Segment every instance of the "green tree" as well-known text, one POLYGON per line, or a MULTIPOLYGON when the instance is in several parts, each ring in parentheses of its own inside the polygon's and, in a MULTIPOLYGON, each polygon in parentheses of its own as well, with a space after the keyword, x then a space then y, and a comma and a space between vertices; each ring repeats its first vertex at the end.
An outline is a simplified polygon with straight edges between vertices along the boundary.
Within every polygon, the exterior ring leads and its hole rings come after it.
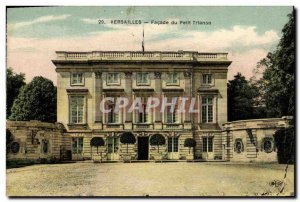
POLYGON ((185 139, 184 145, 185 147, 189 147, 189 155, 190 153, 190 149, 195 147, 196 146, 196 142, 195 139, 191 138, 186 138, 188 139, 185 139))
MULTIPOLYGON (((258 86, 264 93, 264 99, 266 104, 267 114, 268 117, 274 117, 291 116, 295 117, 295 32, 296 34, 295 25, 295 10, 292 13, 288 15, 288 21, 282 29, 282 36, 276 48, 273 52, 268 53, 267 57, 260 61, 257 69, 263 70, 262 78, 258 82, 258 86)), ((295 119, 292 119, 290 125, 292 125, 288 128, 278 129, 274 136, 278 150, 278 161, 281 163, 293 163, 295 156, 295 128, 294 130, 295 119)))
POLYGON ((7 119, 9 117, 11 113, 11 109, 14 101, 17 96, 18 96, 20 88, 25 85, 25 74, 22 73, 18 74, 13 72, 12 68, 7 68, 6 71, 6 115, 7 119))
POLYGON ((98 147, 104 146, 105 144, 105 143, 102 137, 93 137, 90 142, 90 146, 92 147, 96 147, 97 149, 97 155, 98 153, 98 147))
POLYGON ((125 132, 121 135, 120 140, 122 144, 126 144, 126 151, 127 151, 126 153, 128 154, 128 144, 135 144, 136 140, 134 135, 130 132, 125 132))
POLYGON ((295 106, 295 16, 294 12, 288 15, 289 20, 282 30, 282 37, 279 42, 275 51, 268 53, 267 57, 260 61, 257 68, 264 68, 263 76, 260 81, 259 87, 264 90, 264 99, 266 103, 267 113, 268 117, 280 117, 290 115, 294 116, 295 106))
POLYGON ((165 145, 166 140, 165 139, 161 134, 155 134, 151 136, 150 141, 150 145, 157 146, 158 148, 158 154, 159 152, 159 146, 161 145, 165 145))
POLYGON ((228 86, 228 120, 230 121, 241 120, 250 119, 255 117, 255 99, 256 99, 258 95, 258 91, 256 87, 254 86, 241 75, 241 73, 236 73, 238 74, 234 76, 234 79, 229 81, 228 86))
POLYGON ((22 87, 18 96, 15 100, 12 107, 11 112, 10 119, 13 120, 21 121, 36 120, 48 122, 56 122, 56 88, 51 80, 45 78, 40 76, 34 77, 32 81, 28 84, 22 87))
POLYGON ((274 137, 277 149, 278 149, 277 155, 279 164, 280 163, 288 163, 293 164, 295 161, 295 138, 294 133, 295 135, 295 131, 294 127, 289 127, 291 128, 283 128, 279 129, 275 132, 274 137))

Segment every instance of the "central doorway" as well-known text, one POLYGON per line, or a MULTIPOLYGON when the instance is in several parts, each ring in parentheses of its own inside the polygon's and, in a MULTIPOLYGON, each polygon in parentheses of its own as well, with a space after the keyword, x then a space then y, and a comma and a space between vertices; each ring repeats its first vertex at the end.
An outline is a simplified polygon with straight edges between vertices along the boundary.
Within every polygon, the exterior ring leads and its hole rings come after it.
POLYGON ((138 137, 138 160, 148 160, 149 146, 149 137, 138 137))

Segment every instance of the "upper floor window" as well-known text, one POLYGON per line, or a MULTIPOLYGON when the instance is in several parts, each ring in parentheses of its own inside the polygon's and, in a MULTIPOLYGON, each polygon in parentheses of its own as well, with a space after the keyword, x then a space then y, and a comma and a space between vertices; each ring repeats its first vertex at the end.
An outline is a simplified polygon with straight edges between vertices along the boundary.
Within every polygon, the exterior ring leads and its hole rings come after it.
POLYGON ((144 73, 143 71, 143 73, 139 72, 138 74, 137 72, 137 85, 148 85, 150 80, 149 79, 149 75, 148 73, 144 73))
POLYGON ((109 102, 108 105, 108 109, 110 110, 108 114, 107 115, 107 123, 118 123, 119 121, 119 113, 115 113, 115 107, 116 107, 114 102, 109 102))
POLYGON ((142 110, 137 110, 138 114, 137 112, 137 123, 147 123, 148 121, 148 114, 146 110, 147 103, 147 99, 146 97, 142 97, 141 99, 142 103, 142 110))
POLYGON ((212 74, 202 74, 202 84, 207 85, 212 85, 213 83, 213 78, 212 74))
POLYGON ((119 80, 120 82, 119 73, 107 73, 107 82, 108 86, 110 84, 119 84, 120 83, 119 80))
POLYGON ((212 123, 213 121, 213 98, 211 97, 203 97, 202 100, 202 123, 212 123))
POLYGON ((71 85, 84 85, 84 74, 82 73, 71 73, 71 85))
POLYGON ((178 85, 179 83, 179 73, 175 72, 171 72, 173 73, 168 73, 167 78, 167 85, 178 85))
POLYGON ((177 105, 175 105, 174 108, 173 112, 172 110, 172 106, 167 106, 166 110, 167 109, 166 115, 167 113, 167 123, 176 123, 178 120, 177 105))
POLYGON ((84 96, 70 96, 70 123, 76 124, 80 123, 84 123, 85 119, 84 118, 84 96))

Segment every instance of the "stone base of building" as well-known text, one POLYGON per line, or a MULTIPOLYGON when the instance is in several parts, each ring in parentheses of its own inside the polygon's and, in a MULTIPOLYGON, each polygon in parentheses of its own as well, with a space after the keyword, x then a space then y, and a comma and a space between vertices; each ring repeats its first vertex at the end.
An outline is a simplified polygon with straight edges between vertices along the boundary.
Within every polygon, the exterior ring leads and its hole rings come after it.
POLYGON ((61 161, 71 161, 92 160, 96 162, 121 161, 127 162, 134 161, 221 161, 244 162, 277 162, 277 149, 274 140, 274 133, 279 128, 288 127, 288 123, 291 117, 282 117, 284 118, 250 120, 230 122, 225 124, 223 130, 202 130, 162 131, 140 132, 132 131, 102 132, 67 132, 61 124, 46 123, 35 121, 24 122, 22 121, 7 121, 7 161, 25 159, 31 160, 44 159, 57 159, 61 161), (136 140, 134 144, 122 144, 119 137, 125 132, 131 132, 134 136, 136 140), (161 134, 165 140, 165 144, 158 146, 151 145, 150 140, 153 134, 161 134), (104 146, 96 147, 91 147, 91 139, 94 137, 101 137, 104 141, 104 146), (194 148, 185 147, 184 143, 187 138, 192 138, 197 142, 194 148))

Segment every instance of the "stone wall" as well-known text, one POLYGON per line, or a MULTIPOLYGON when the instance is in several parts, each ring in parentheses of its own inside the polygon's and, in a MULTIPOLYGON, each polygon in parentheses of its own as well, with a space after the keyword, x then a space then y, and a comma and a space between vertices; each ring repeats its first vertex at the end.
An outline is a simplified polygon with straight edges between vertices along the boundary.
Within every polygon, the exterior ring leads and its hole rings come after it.
POLYGON ((13 160, 27 160, 48 159, 67 160, 67 151, 71 152, 71 138, 64 132, 64 128, 60 124, 48 123, 36 121, 6 121, 6 135, 9 142, 7 145, 7 154, 6 156, 8 161, 13 160))
MULTIPOLYGON (((200 159, 210 161, 220 160, 227 161, 262 162, 277 162, 277 150, 274 139, 274 134, 277 129, 289 126, 289 121, 292 117, 285 117, 281 118, 263 119, 237 121, 225 123, 222 130, 211 130, 176 132, 156 132, 163 135, 167 143, 159 147, 159 154, 156 146, 149 145, 148 160, 157 160, 158 156, 163 160, 181 160, 200 159), (178 152, 168 152, 168 137, 178 137, 178 152), (184 141, 188 138, 194 138, 196 141, 196 147, 189 152, 189 148, 184 146, 184 141), (209 152, 208 140, 205 144, 207 151, 203 151, 204 145, 203 140, 212 139, 213 145, 209 152)), ((78 132, 76 133, 66 132, 62 124, 56 123, 55 124, 36 121, 7 121, 7 138, 10 142, 7 145, 7 160, 29 160, 48 159, 71 160, 87 160, 102 155, 102 160, 107 161, 123 161, 127 154, 127 149, 126 144, 120 143, 119 138, 122 133, 118 132, 78 132), (79 138, 83 139, 82 146, 82 152, 79 154, 72 152, 72 139, 79 138), (97 154, 97 148, 90 146, 90 142, 93 137, 102 137, 106 145, 99 147, 97 154), (108 137, 114 137, 118 139, 116 144, 115 153, 108 153, 108 137)), ((128 152, 131 156, 132 160, 138 160, 138 137, 149 137, 148 142, 154 133, 142 134, 133 132, 137 140, 135 144, 128 145, 128 152)))
POLYGON ((274 135, 277 129, 289 126, 289 121, 293 117, 284 117, 280 118, 260 119, 252 120, 248 120, 229 122, 224 125, 222 145, 223 143, 223 158, 228 161, 237 161, 260 162, 277 162, 277 150, 276 145, 274 139, 274 135))

